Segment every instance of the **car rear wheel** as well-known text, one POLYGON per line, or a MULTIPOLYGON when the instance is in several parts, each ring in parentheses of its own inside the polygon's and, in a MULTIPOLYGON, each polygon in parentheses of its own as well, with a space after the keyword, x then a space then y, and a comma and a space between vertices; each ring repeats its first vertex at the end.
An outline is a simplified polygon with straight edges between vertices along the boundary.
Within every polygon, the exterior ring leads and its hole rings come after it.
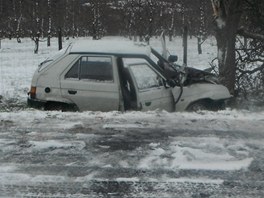
POLYGON ((46 103, 46 104, 44 108, 44 110, 49 111, 64 111, 62 112, 69 111, 78 111, 78 109, 75 105, 63 103, 57 102, 50 102, 46 103))

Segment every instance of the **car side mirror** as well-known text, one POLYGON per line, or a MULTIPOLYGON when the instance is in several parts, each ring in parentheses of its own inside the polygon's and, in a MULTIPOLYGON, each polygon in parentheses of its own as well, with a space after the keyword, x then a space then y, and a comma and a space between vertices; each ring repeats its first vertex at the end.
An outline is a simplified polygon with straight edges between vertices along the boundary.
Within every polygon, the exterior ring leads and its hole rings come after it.
POLYGON ((178 56, 176 55, 171 55, 168 57, 168 61, 172 63, 177 61, 178 60, 178 56))

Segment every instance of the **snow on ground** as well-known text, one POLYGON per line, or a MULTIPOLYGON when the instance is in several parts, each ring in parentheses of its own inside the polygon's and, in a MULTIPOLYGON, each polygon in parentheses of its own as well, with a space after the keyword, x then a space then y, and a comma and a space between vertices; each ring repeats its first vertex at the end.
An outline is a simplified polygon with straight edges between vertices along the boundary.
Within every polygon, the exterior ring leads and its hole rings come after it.
MULTIPOLYGON (((228 110, 216 112, 180 113, 169 113, 164 111, 136 112, 109 112, 105 113, 99 112, 47 112, 31 109, 21 111, 5 112, 0 113, 0 193, 14 186, 23 186, 35 196, 42 197, 79 197, 79 189, 86 188, 86 193, 93 185, 99 185, 96 191, 114 193, 127 189, 121 185, 133 185, 127 191, 129 197, 172 197, 171 193, 180 189, 190 190, 191 194, 181 194, 177 197, 190 197, 201 191, 201 183, 206 193, 216 193, 216 197, 223 197, 221 189, 239 197, 245 193, 254 193, 252 197, 259 197, 260 190, 252 190, 263 184, 263 173, 258 171, 264 170, 262 154, 264 150, 263 134, 264 112, 255 112, 228 110), (68 189, 62 193, 59 189, 68 189), (113 182, 116 187, 110 187, 113 182), (233 187, 238 182, 240 186, 233 187), (51 191, 51 186, 57 187, 51 191)), ((23 190, 15 189, 16 195, 20 195, 23 190)))
MULTIPOLYGON (((263 171, 264 131, 264 111, 252 112, 244 110, 235 110, 229 109, 217 112, 211 112, 203 111, 195 113, 170 113, 160 110, 145 112, 74 112, 46 112, 32 109, 18 108, 12 108, 6 107, 0 111, 0 194, 5 185, 34 185, 38 186, 68 183, 69 193, 76 193, 81 196, 76 190, 70 191, 71 186, 86 187, 88 182, 112 181, 120 183, 125 182, 135 184, 135 192, 141 191, 136 185, 139 182, 154 182, 152 191, 164 192, 161 197, 170 197, 164 189, 181 188, 180 183, 199 183, 225 186, 227 181, 251 182, 252 188, 257 189, 256 184, 263 184, 263 171)), ((25 105, 32 76, 38 64, 57 51, 56 40, 53 40, 51 48, 47 48, 45 42, 40 43, 40 49, 39 54, 33 54, 34 44, 28 39, 23 39, 21 44, 4 39, 0 51, 0 94, 2 98, 2 103, 25 105)), ((207 68, 209 63, 216 55, 216 50, 213 39, 208 39, 203 46, 204 52, 201 56, 197 54, 196 45, 197 40, 189 40, 189 64, 201 68, 207 68)), ((182 50, 180 38, 174 38, 173 42, 167 44, 172 54, 178 53, 180 64, 182 61, 182 50)), ((152 40, 152 45, 160 49, 158 40, 152 40)), ((69 194, 59 192, 58 196, 65 197, 69 194)), ((186 197, 200 197, 188 193, 186 197)), ((107 39, 126 40, 123 38, 108 38, 107 39)), ((251 193, 240 189, 239 193, 251 193)), ((64 41, 65 46, 72 41, 64 41)), ((141 194, 134 194, 140 197, 145 197, 141 194)), ((201 188, 197 186, 194 191, 201 188)), ((21 191, 17 190, 18 196, 21 191)))
MULTIPOLYGON (((154 129, 163 131, 172 135, 169 142, 164 145, 154 140, 147 145, 148 150, 139 161, 132 162, 124 160, 123 158, 114 160, 121 167, 126 168, 137 167, 140 169, 155 169, 160 167, 170 170, 177 170, 181 169, 186 170, 192 169, 209 170, 236 170, 245 169, 250 166, 253 159, 249 154, 250 150, 246 144, 263 145, 258 139, 238 140, 232 143, 215 136, 199 136, 203 133, 206 134, 212 130, 224 134, 230 131, 236 131, 237 136, 242 136, 250 131, 252 136, 257 135, 263 130, 264 118, 264 112, 253 113, 228 110, 217 112, 181 113, 170 113, 163 111, 137 112, 110 112, 106 113, 98 112, 69 113, 61 112, 46 112, 31 109, 27 111, 9 112, 1 112, 0 117, 2 125, 10 123, 9 130, 17 130, 18 125, 24 133, 28 147, 22 150, 27 153, 34 152, 45 152, 54 149, 53 153, 59 153, 63 149, 69 149, 76 152, 81 151, 85 148, 86 144, 84 139, 92 140, 105 133, 104 131, 119 131, 116 137, 124 135, 130 130, 135 130, 143 136, 146 129, 150 130, 154 129), (92 134, 83 132, 77 132, 71 140, 61 140, 56 138, 64 138, 68 136, 60 131, 78 130, 85 131, 87 130, 96 132, 92 134), (173 137, 180 130, 186 131, 186 134, 192 132, 194 137, 177 136, 173 137), (44 133, 37 131, 33 131, 35 127, 51 130, 44 133), (57 130, 59 133, 52 132, 57 130)), ((0 145, 3 151, 17 151, 16 140, 12 140, 0 139, 0 145)), ((98 165, 106 167, 116 166, 104 158, 93 156, 90 164, 98 165)), ((101 149, 109 149, 112 145, 100 145, 101 149)), ((22 136, 19 141, 25 141, 22 136)))

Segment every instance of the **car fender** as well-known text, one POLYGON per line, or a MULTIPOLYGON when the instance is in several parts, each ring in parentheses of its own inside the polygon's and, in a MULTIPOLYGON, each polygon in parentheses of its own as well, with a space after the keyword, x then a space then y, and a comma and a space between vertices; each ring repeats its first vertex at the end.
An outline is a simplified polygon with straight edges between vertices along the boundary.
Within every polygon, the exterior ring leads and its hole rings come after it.
POLYGON ((70 104, 73 104, 73 102, 67 98, 61 97, 61 92, 60 88, 51 86, 38 86, 36 87, 37 91, 37 99, 42 101, 49 102, 58 102, 70 104), (49 89, 48 93, 47 90, 47 89, 49 89))
MULTIPOLYGON (((192 103, 199 100, 206 99, 210 99, 214 101, 227 99, 233 96, 229 94, 229 92, 227 88, 225 86, 217 84, 205 83, 198 83, 183 87, 183 92, 181 97, 179 101, 176 105, 176 110, 179 111, 183 111, 192 103)), ((179 96, 180 92, 180 88, 179 87, 175 87, 172 91, 175 101, 176 101, 179 96)))

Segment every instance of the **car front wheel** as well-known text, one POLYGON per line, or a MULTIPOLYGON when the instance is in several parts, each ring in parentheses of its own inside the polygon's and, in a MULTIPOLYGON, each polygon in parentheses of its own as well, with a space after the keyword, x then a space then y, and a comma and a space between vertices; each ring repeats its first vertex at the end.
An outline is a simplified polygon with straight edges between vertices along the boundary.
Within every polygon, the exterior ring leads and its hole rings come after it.
POLYGON ((187 111, 194 112, 206 110, 210 110, 209 105, 205 102, 207 101, 199 101, 195 102, 190 105, 189 106, 187 109, 187 111))

